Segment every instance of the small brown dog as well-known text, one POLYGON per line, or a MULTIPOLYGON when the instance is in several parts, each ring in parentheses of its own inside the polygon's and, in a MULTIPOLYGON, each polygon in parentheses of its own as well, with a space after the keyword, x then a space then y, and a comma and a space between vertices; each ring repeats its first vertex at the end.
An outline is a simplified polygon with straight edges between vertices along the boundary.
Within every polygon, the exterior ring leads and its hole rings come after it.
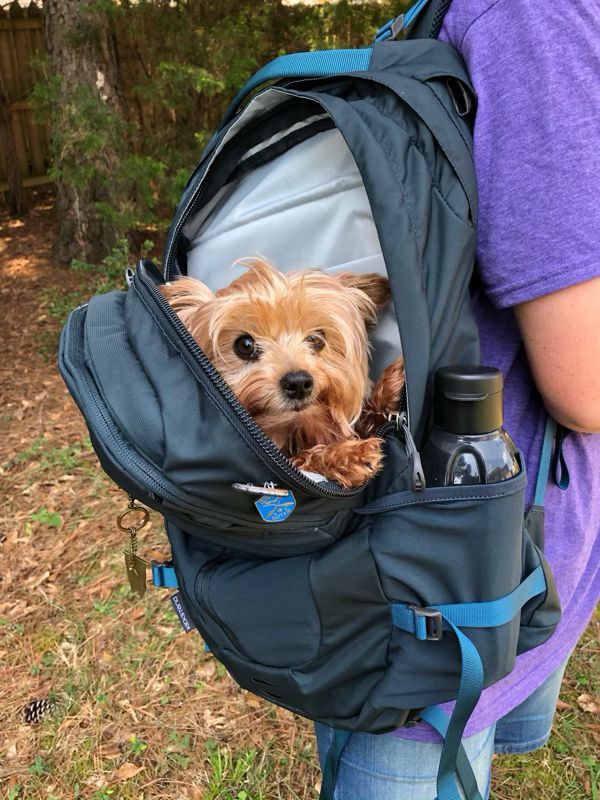
POLYGON ((376 274, 330 273, 316 270, 281 273, 269 263, 254 258, 240 261, 248 270, 226 287, 213 293, 204 283, 186 276, 161 287, 161 292, 256 422, 297 468, 321 474, 347 488, 360 486, 382 466, 382 439, 372 435, 389 411, 397 411, 405 374, 401 357, 388 366, 372 391, 368 373, 368 328, 376 323, 377 314, 390 300, 388 280, 376 274))

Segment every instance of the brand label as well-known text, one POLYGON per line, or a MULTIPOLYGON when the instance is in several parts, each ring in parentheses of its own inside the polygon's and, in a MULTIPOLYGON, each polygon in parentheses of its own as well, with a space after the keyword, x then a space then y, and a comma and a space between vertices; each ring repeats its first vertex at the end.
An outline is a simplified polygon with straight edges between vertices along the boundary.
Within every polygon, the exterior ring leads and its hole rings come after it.
POLYGON ((177 592, 170 596, 170 600, 183 628, 186 633, 194 629, 195 626, 190 619, 182 603, 181 599, 180 592, 177 592))

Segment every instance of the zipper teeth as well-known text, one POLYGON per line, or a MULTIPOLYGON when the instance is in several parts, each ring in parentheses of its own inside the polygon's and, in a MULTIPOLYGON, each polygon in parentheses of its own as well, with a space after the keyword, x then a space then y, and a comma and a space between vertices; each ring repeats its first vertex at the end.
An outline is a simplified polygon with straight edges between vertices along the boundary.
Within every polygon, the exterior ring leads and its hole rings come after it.
MULTIPOLYGON (((281 452, 268 438, 241 404, 235 395, 203 353, 192 336, 155 286, 151 281, 151 290, 159 305, 190 352, 200 364, 206 374, 210 379, 269 456, 284 472, 295 483, 321 495, 343 497, 355 496, 362 492, 367 483, 355 489, 342 489, 334 490, 326 488, 306 477, 290 463, 281 452)), ((203 175, 181 213, 176 227, 170 239, 170 245, 165 257, 164 274, 167 282, 172 278, 172 258, 177 238, 187 220, 188 213, 200 194, 205 180, 215 160, 224 147, 229 146, 242 133, 246 134, 248 130, 279 110, 277 106, 256 116, 227 142, 216 147, 206 167, 203 175)), ((402 390, 399 412, 405 414, 408 422, 408 411, 405 385, 402 390)), ((378 430, 375 435, 380 436, 395 426, 387 421, 378 430)))
MULTIPOLYGON (((203 186, 205 179, 215 160, 224 147, 228 146, 239 136, 247 131, 266 118, 281 111, 278 105, 257 115, 244 126, 228 141, 217 146, 212 154, 200 180, 181 213, 177 224, 170 239, 169 247, 165 257, 164 268, 165 281, 170 281, 173 276, 171 268, 175 243, 187 219, 188 212, 198 197, 203 186)), ((406 387, 405 383, 402 390, 399 412, 405 414, 407 425, 410 430, 410 413, 406 387)), ((325 113, 331 116, 325 106, 316 99, 315 103, 321 107, 325 113)))
POLYGON ((119 460, 124 459, 129 466, 134 475, 142 473, 144 480, 153 485, 156 490, 162 495, 169 494, 175 497, 178 501, 182 501, 189 505, 185 499, 174 491, 173 487, 163 482, 153 471, 149 472, 145 463, 123 447, 123 442, 118 438, 118 434, 114 431, 111 418, 105 414, 89 384, 85 372, 81 373, 82 381, 79 385, 83 388, 93 406, 92 413, 101 424, 109 435, 115 448, 120 453, 118 457, 114 455, 114 451, 103 437, 103 442, 110 451, 111 456, 119 460))
POLYGON ((142 277, 142 283, 148 284, 152 295, 163 313, 167 318, 190 353, 199 364, 206 375, 220 392, 237 416, 255 439, 270 459, 285 476, 285 480, 293 482, 298 488, 329 497, 351 497, 362 493, 365 484, 353 489, 340 488, 336 490, 325 487, 301 474, 266 435, 239 401, 235 394, 216 370, 187 329, 151 280, 147 281, 142 277))

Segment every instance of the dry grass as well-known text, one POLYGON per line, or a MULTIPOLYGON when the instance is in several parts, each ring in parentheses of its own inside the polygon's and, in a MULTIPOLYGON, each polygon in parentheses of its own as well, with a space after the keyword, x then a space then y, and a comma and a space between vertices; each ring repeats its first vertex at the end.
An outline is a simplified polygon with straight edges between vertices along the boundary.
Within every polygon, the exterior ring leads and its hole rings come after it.
MULTIPOLYGON (((132 599, 126 586, 122 552, 125 540, 114 524, 127 499, 99 470, 83 423, 56 370, 54 355, 59 325, 46 311, 48 293, 86 294, 81 275, 53 267, 51 253, 55 222, 51 200, 43 198, 22 221, 0 216, 0 252, 4 277, 0 290, 4 336, 0 380, 2 403, 0 410, 0 547, 3 567, 0 582, 0 789, 4 798, 35 800, 106 800, 184 800, 305 800, 316 798, 319 779, 310 724, 241 691, 213 658, 204 654, 197 634, 182 634, 164 591, 151 590, 143 600, 132 599), (54 698, 55 712, 36 725, 23 723, 22 709, 32 698, 54 698)), ((579 708, 576 698, 592 686, 598 631, 591 628, 565 680, 566 706, 559 713, 551 746, 535 756, 497 760, 494 796, 497 800, 598 798, 598 767, 593 758, 598 742, 598 717, 579 708)), ((145 558, 162 558, 168 553, 161 523, 156 515, 140 539, 145 558)))

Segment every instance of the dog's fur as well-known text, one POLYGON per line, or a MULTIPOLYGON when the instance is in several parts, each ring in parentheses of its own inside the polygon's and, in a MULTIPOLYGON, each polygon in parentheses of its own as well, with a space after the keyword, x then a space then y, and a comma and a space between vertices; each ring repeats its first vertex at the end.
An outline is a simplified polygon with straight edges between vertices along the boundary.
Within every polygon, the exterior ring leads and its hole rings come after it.
POLYGON ((348 488, 360 486, 382 466, 381 439, 372 435, 389 411, 397 410, 400 391, 405 381, 402 358, 389 365, 372 391, 368 373, 368 329, 376 323, 377 314, 390 300, 388 280, 376 274, 331 273, 315 270, 281 273, 266 261, 246 258, 240 263, 248 269, 228 286, 214 293, 203 283, 187 276, 161 287, 161 291, 211 361, 258 424, 298 469, 316 472, 348 488))

